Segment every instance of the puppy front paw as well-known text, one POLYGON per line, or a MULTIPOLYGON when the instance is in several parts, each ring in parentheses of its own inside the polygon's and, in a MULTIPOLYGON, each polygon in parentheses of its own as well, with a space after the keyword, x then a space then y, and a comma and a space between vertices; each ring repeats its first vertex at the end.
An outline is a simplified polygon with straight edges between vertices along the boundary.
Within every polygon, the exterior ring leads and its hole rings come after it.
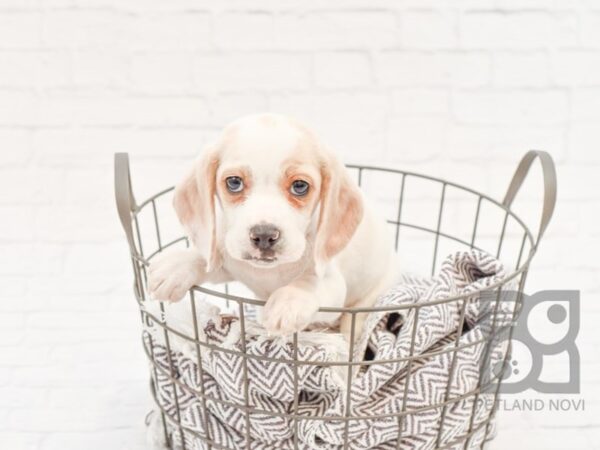
POLYGON ((157 256, 155 260, 151 262, 147 272, 148 278, 148 290, 151 298, 160 301, 168 301, 175 302, 181 300, 189 289, 196 284, 199 284, 204 276, 204 265, 201 258, 189 250, 174 249, 157 256))
POLYGON ((285 286, 273 292, 266 303, 262 311, 262 323, 268 332, 277 335, 287 335, 305 329, 312 321, 318 310, 318 301, 314 294, 292 286, 285 286))

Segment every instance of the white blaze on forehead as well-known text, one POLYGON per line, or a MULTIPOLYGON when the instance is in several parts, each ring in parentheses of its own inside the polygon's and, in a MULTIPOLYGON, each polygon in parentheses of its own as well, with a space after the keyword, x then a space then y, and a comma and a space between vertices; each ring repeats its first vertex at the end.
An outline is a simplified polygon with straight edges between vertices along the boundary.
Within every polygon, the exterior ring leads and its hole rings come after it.
POLYGON ((228 167, 233 167, 237 165, 250 167, 253 175, 259 182, 261 178, 271 178, 280 173, 283 162, 296 154, 302 136, 300 131, 285 119, 275 115, 267 115, 251 116, 234 122, 224 138, 223 159, 222 164, 224 169, 228 167))

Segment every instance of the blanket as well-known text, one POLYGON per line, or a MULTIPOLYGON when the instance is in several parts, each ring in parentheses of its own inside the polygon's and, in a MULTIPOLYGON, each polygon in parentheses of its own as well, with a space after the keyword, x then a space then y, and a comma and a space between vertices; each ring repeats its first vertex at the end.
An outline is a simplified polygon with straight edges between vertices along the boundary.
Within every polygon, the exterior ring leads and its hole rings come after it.
POLYGON ((154 373, 155 398, 165 412, 166 426, 176 446, 183 438, 186 449, 204 449, 203 437, 224 448, 281 449, 304 448, 309 449, 386 449, 479 448, 484 440, 493 436, 493 424, 487 424, 491 403, 473 394, 488 375, 506 356, 507 344, 505 340, 486 342, 492 329, 500 329, 510 324, 514 310, 511 302, 494 302, 495 297, 480 295, 480 290, 496 285, 507 276, 503 265, 488 254, 473 250, 454 253, 444 260, 436 276, 430 279, 404 276, 400 282, 378 299, 376 306, 395 307, 393 311, 372 312, 367 318, 362 335, 357 341, 350 359, 348 344, 341 335, 332 333, 299 333, 296 349, 290 339, 271 338, 252 320, 245 323, 245 342, 241 338, 241 325, 238 317, 220 313, 219 309, 197 301, 199 338, 209 346, 200 348, 192 342, 172 336, 169 353, 161 328, 148 325, 144 338, 147 351, 161 368, 154 373), (349 360, 362 362, 349 372, 347 366, 330 366, 322 363, 343 363, 349 360), (467 294, 467 300, 442 301, 451 297, 467 294), (300 361, 296 374, 290 361, 295 358, 300 361), (473 433, 466 446, 461 438, 468 432, 473 433), (236 354, 245 348, 248 360, 236 354), (259 361, 252 356, 268 357, 259 361), (167 375, 172 372, 175 383, 167 375), (349 421, 339 419, 350 415, 349 421), (371 361, 386 361, 374 365, 371 361))

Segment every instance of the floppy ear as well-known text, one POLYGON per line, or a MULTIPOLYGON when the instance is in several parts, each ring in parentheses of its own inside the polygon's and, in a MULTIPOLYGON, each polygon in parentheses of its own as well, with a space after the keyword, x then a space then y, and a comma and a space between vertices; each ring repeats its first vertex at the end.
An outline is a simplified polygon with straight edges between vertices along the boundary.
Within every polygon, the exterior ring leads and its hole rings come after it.
POLYGON ((315 241, 315 257, 317 264, 326 262, 340 252, 350 241, 363 217, 363 200, 358 187, 353 181, 342 164, 332 158, 322 166, 321 171, 322 179, 320 212, 315 241))
POLYGON ((192 171, 176 186, 173 201, 174 208, 178 217, 193 245, 198 248, 206 259, 207 265, 207 272, 213 271, 221 262, 217 250, 215 205, 216 173, 219 163, 218 152, 211 146, 200 160, 196 162, 192 171))

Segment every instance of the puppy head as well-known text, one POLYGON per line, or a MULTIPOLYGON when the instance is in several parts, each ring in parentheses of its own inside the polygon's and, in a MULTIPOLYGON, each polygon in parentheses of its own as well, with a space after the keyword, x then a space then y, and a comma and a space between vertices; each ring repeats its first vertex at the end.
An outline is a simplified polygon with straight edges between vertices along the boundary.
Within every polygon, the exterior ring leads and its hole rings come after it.
POLYGON ((221 263, 219 252, 224 251, 232 258, 246 262, 253 266, 266 268, 297 261, 307 254, 311 254, 319 265, 330 259, 345 247, 353 235, 363 216, 362 199, 359 190, 349 177, 341 163, 320 145, 312 133, 300 125, 282 116, 271 114, 248 116, 235 122, 226 128, 216 144, 209 146, 192 171, 175 190, 174 205, 179 218, 194 243, 206 256, 211 271, 221 263), (223 249, 217 248, 217 240, 223 244, 223 249))

